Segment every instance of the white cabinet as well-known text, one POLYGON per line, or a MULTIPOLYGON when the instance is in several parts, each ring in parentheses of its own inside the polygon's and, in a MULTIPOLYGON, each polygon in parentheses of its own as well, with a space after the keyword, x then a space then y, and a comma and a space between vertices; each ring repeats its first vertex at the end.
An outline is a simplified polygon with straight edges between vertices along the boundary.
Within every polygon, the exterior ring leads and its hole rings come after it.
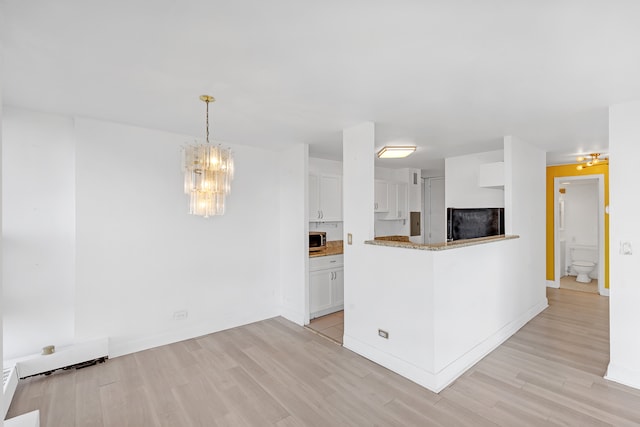
POLYGON ((408 216, 407 212, 408 208, 408 184, 404 183, 387 183, 387 210, 384 212, 388 212, 386 216, 380 219, 389 220, 406 220, 408 216))
POLYGON ((309 297, 309 310, 311 319, 342 310, 344 306, 344 268, 343 255, 329 256, 310 258, 309 297))
POLYGON ((493 162, 495 163, 480 164, 478 172, 478 187, 495 188, 504 188, 504 162, 493 162))
POLYGON ((313 174, 309 176, 309 222, 317 222, 342 221, 342 179, 339 175, 313 174))
POLYGON ((389 212, 388 199, 389 201, 388 195, 389 185, 386 181, 380 180, 375 180, 374 185, 374 212, 389 212))

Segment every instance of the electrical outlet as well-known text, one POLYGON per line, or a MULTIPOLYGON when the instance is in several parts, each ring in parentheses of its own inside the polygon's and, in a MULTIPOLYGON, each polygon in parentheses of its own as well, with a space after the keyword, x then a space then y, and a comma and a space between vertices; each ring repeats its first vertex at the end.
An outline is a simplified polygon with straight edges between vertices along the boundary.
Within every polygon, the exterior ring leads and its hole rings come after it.
POLYGON ((176 320, 182 320, 187 319, 188 315, 188 311, 186 310, 182 310, 178 311, 175 311, 173 314, 173 319, 176 320))
POLYGON ((378 335, 383 338, 386 339, 390 338, 389 337, 389 333, 388 332, 381 329, 378 329, 378 335))
POLYGON ((631 255, 633 254, 632 245, 630 241, 622 241, 620 244, 620 254, 625 255, 631 255))

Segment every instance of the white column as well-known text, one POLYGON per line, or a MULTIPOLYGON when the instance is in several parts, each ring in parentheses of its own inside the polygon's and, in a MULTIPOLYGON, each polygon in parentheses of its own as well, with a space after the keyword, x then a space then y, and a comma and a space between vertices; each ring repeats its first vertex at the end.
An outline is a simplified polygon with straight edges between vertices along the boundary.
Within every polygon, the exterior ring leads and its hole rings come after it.
POLYGON ((282 316, 298 324, 302 325, 309 322, 308 293, 308 198, 308 144, 299 144, 280 152, 280 159, 280 245, 281 307, 280 311, 282 316))
POLYGON ((374 123, 366 122, 343 131, 343 209, 344 231, 344 278, 345 282, 344 291, 345 302, 344 343, 348 345, 351 315, 357 315, 359 296, 359 292, 365 292, 362 288, 365 284, 359 283, 359 271, 367 268, 366 259, 363 254, 364 241, 374 238, 374 161, 375 139, 374 123), (351 235, 351 244, 348 242, 351 235))
POLYGON ((640 286, 638 282, 638 272, 640 244, 640 222, 637 217, 640 206, 640 198, 635 177, 640 151, 640 101, 611 106, 609 112, 609 136, 610 162, 609 175, 610 201, 610 363, 605 378, 640 389, 640 340, 638 340, 637 326, 640 322, 640 286))

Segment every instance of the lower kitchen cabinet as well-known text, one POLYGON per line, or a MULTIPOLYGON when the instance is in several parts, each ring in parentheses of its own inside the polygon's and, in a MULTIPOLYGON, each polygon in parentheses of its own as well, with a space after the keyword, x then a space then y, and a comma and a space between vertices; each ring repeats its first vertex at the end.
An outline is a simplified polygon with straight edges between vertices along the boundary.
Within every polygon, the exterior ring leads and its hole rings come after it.
POLYGON ((330 256, 310 258, 309 299, 310 317, 311 319, 342 310, 344 307, 344 270, 343 255, 334 255, 330 256))

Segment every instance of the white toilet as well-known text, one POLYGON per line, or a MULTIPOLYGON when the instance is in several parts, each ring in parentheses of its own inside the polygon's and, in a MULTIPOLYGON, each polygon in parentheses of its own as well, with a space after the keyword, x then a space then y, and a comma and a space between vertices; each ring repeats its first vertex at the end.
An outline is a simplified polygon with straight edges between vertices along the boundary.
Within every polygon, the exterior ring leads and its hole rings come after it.
POLYGON ((577 274, 576 281, 583 283, 590 283, 592 279, 588 276, 593 270, 595 266, 595 263, 587 261, 573 261, 572 266, 577 274))

